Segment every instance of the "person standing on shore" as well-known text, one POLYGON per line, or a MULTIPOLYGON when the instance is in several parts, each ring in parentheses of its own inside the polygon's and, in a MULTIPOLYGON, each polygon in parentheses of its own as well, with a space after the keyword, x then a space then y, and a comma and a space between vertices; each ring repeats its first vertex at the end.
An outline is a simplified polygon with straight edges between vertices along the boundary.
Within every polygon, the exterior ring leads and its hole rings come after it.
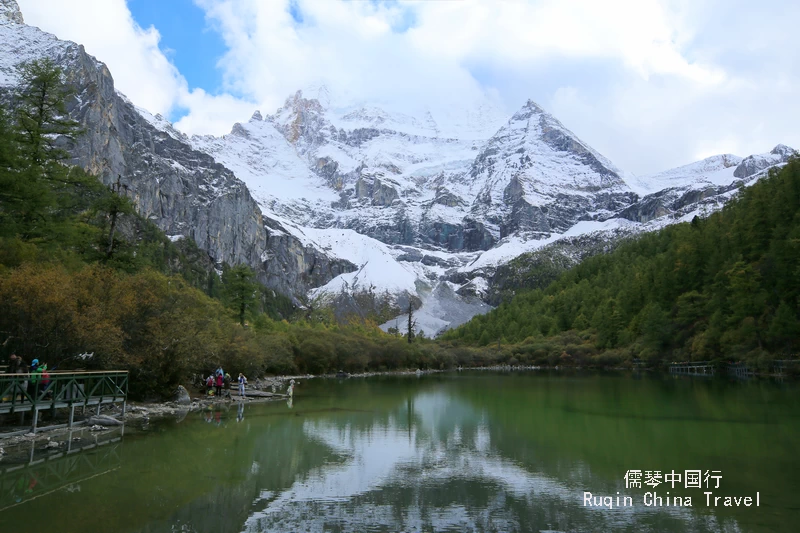
POLYGON ((244 400, 245 396, 245 385, 247 382, 247 378, 242 374, 244 373, 240 373, 238 378, 240 399, 244 400))
POLYGON ((224 379, 223 375, 218 373, 216 376, 215 381, 215 395, 218 399, 222 397, 222 390, 224 379))
POLYGON ((232 377, 227 372, 224 376, 223 380, 225 391, 225 396, 230 399, 231 397, 230 388, 231 390, 232 377))

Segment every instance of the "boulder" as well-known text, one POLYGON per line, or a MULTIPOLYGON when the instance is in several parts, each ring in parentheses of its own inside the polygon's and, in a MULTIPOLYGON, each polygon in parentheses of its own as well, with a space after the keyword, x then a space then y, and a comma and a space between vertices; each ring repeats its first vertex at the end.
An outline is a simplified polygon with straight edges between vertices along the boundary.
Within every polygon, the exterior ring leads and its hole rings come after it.
POLYGON ((179 385, 172 400, 177 404, 180 405, 189 405, 192 403, 188 392, 184 386, 179 385))
POLYGON ((105 415, 96 415, 91 417, 87 420, 87 424, 91 426, 118 426, 124 424, 121 421, 109 416, 105 415))

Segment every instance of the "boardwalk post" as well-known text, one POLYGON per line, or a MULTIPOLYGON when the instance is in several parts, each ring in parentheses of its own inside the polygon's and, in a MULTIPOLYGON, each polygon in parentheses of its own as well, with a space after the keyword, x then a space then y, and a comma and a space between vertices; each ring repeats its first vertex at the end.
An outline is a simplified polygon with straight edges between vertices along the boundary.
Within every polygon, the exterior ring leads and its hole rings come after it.
POLYGON ((39 410, 38 406, 34 406, 33 416, 32 433, 36 433, 38 421, 39 410))
POLYGON ((17 389, 17 384, 16 379, 12 384, 11 410, 9 414, 14 414, 14 410, 16 405, 17 389))
POLYGON ((73 427, 74 417, 75 406, 71 404, 70 409, 70 413, 68 427, 71 429, 73 427))

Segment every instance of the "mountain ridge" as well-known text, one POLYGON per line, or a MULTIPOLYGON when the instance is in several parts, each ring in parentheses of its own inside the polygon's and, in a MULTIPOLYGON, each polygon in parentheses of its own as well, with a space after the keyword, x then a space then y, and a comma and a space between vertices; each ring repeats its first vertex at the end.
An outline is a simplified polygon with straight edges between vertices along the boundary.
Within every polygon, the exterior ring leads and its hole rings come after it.
POLYGON ((646 231, 719 209, 737 190, 790 159, 795 150, 778 144, 770 153, 741 157, 725 154, 639 179, 623 172, 530 99, 491 134, 488 129, 497 120, 489 102, 485 110, 467 110, 460 115, 481 117, 461 138, 424 109, 419 116, 383 109, 371 104, 332 108, 331 91, 323 85, 312 99, 297 90, 273 115, 255 111, 248 122, 234 124, 229 135, 187 137, 162 117, 138 108, 114 88, 111 71, 77 44, 64 41, 25 24, 15 0, 0 0, 0 88, 13 89, 15 62, 47 55, 64 68, 67 82, 77 90, 67 109, 89 132, 70 147, 75 162, 109 184, 119 179, 140 213, 169 234, 191 236, 213 261, 249 264, 263 284, 293 297, 297 305, 338 305, 361 293, 361 304, 346 307, 360 315, 401 313, 410 302, 432 317, 424 329, 429 333, 457 325, 473 313, 484 312, 497 267, 522 254, 584 235, 601 240, 646 231), (432 320, 446 307, 451 320, 432 320))

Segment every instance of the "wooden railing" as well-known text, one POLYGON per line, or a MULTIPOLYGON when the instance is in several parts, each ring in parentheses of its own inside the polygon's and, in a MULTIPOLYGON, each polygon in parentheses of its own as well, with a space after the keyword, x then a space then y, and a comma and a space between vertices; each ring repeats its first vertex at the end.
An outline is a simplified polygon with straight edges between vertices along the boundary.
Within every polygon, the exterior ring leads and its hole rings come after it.
POLYGON ((709 361, 700 361, 696 362, 691 362, 671 363, 669 366, 669 372, 673 374, 679 374, 697 376, 713 376, 716 370, 715 365, 709 361))
POLYGON ((73 423, 75 407, 83 407, 96 406, 98 414, 102 404, 122 402, 124 408, 128 392, 128 371, 92 371, 88 372, 49 372, 49 380, 45 384, 42 373, 0 374, 0 414, 10 414, 34 411, 32 431, 36 431, 39 410, 50 409, 55 413, 55 409, 70 408, 69 428, 73 423))

